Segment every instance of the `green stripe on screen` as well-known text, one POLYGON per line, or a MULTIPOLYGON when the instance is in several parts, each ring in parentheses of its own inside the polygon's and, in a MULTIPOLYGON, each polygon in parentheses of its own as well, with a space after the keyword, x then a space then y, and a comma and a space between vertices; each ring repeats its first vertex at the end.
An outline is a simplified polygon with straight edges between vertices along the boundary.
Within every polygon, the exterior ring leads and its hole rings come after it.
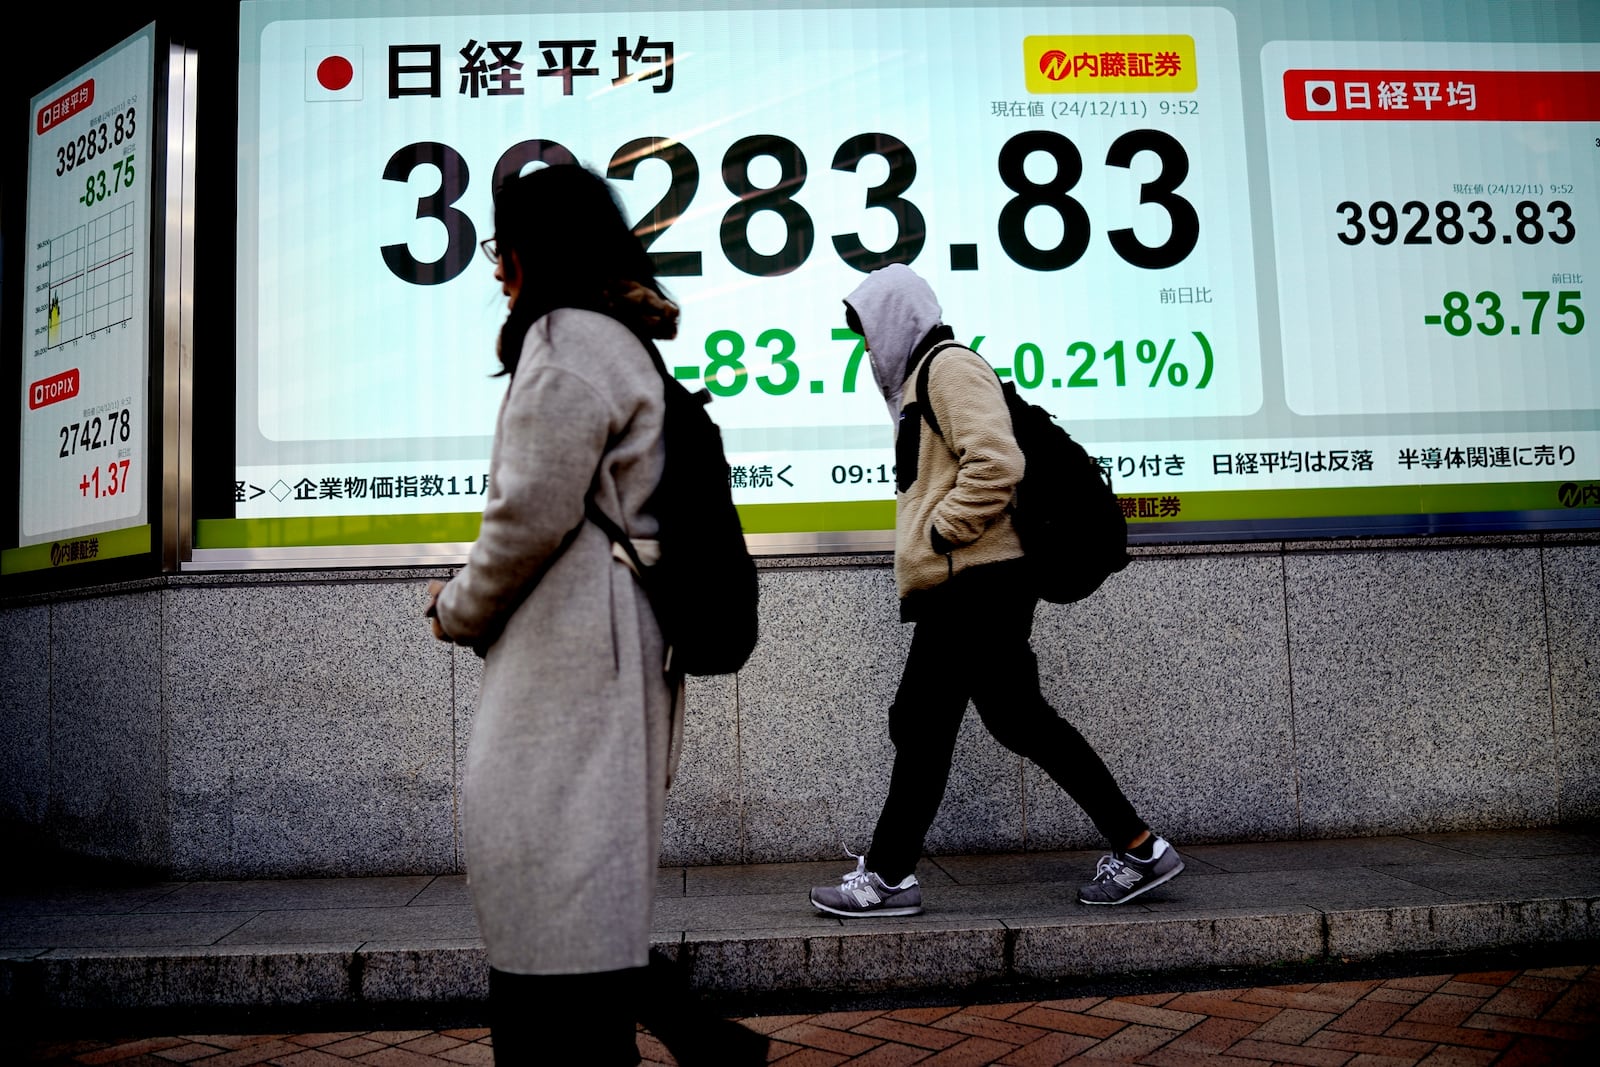
POLYGON ((56 567, 145 554, 151 551, 153 531, 151 524, 142 525, 7 550, 0 554, 0 573, 9 574, 44 570, 56 567), (93 555, 69 560, 70 548, 74 545, 92 546, 93 555))

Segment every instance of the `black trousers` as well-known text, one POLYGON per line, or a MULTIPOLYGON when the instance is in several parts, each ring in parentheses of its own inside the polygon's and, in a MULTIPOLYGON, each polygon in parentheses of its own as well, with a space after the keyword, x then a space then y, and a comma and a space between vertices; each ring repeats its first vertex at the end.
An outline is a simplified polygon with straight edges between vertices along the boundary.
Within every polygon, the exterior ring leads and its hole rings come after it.
POLYGON ((583 974, 523 975, 489 969, 489 1019, 496 1067, 632 1067, 640 1062, 635 1022, 642 1023, 668 1050, 681 1067, 753 1067, 767 1063, 768 1038, 762 1034, 714 1013, 691 991, 682 972, 654 948, 647 967, 583 974))
POLYGON ((970 700, 992 736, 1009 750, 1036 763, 1075 800, 1114 849, 1120 850, 1147 828, 1091 745, 1047 703, 1040 690, 1037 661, 1029 643, 1037 601, 1027 586, 1021 560, 974 568, 916 599, 912 643, 888 721, 895 754, 891 783, 865 863, 891 885, 913 872, 946 788, 959 728, 970 700))
POLYGON ((644 968, 595 973, 551 975, 521 975, 490 968, 489 1017, 495 1067, 533 1067, 584 1064, 599 1067, 632 1067, 640 1062, 635 1025, 644 968))

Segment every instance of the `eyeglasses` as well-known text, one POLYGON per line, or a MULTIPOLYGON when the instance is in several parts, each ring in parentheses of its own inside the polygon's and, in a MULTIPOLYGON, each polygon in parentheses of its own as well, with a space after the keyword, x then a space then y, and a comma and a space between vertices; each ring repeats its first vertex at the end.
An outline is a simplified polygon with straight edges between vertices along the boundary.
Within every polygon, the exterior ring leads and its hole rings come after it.
POLYGON ((492 237, 480 242, 480 247, 486 256, 493 262, 498 263, 499 257, 496 238, 492 237))

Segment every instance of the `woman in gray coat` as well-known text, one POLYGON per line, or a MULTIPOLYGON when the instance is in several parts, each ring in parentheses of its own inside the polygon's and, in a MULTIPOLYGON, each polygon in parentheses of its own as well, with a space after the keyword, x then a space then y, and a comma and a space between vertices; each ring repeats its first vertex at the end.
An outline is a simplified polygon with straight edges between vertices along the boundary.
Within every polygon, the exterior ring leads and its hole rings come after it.
POLYGON ((676 333, 677 308, 659 292, 651 260, 628 227, 606 182, 582 167, 547 167, 506 181, 495 197, 495 237, 483 243, 510 305, 498 352, 509 383, 497 420, 481 531, 464 567, 446 584, 435 583, 429 608, 436 636, 479 650, 486 660, 462 787, 465 852, 470 889, 490 965, 490 1011, 496 1062, 638 1063, 634 1022, 642 1019, 685 1062, 704 1062, 693 1042, 758 1036, 702 1013, 688 1032, 688 994, 648 980, 651 911, 680 680, 665 673, 663 637, 640 584, 601 528, 584 517, 588 499, 628 533, 647 560, 659 524, 645 508, 663 472, 663 387, 649 339, 676 333), (556 1047, 578 1019, 592 1019, 579 1050, 556 1047))

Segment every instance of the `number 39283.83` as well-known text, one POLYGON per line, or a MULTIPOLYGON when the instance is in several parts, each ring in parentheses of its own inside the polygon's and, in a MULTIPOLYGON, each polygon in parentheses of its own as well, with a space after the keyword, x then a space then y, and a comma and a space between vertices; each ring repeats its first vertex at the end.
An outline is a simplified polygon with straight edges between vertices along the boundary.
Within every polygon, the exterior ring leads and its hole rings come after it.
MULTIPOLYGON (((816 222, 798 199, 809 176, 805 155, 794 142, 776 135, 752 135, 736 141, 723 155, 720 170, 723 185, 734 198, 721 220, 718 243, 731 265, 757 277, 777 277, 799 268, 815 248, 816 222), (785 241, 775 253, 761 253, 749 243, 749 220, 759 212, 773 212, 783 221, 785 241), (777 163, 780 177, 771 187, 756 186, 751 177, 751 162, 764 157, 777 163)), ((1088 250, 1093 229, 1087 208, 1070 194, 1085 173, 1079 146, 1055 131, 1031 130, 1014 135, 1001 148, 996 165, 1000 179, 1015 195, 1002 206, 997 222, 999 245, 1015 264, 1036 271, 1062 270, 1076 263, 1088 250), (1057 213, 1063 233, 1054 247, 1035 246, 1024 228, 1028 214, 1038 207, 1057 213), (1033 182, 1023 166, 1035 152, 1048 154, 1057 165, 1049 182, 1033 182)), ((416 218, 434 218, 445 227, 448 243, 437 260, 418 260, 406 242, 381 246, 384 262, 395 276, 411 284, 436 285, 455 279, 468 267, 478 239, 472 218, 456 206, 470 184, 470 168, 459 151, 435 140, 404 145, 388 159, 382 178, 405 183, 419 166, 433 166, 441 176, 438 190, 418 200, 416 218)), ((1138 203, 1163 209, 1170 223, 1167 239, 1155 247, 1142 243, 1131 226, 1106 231, 1112 250, 1130 266, 1164 270, 1183 261, 1199 242, 1200 222, 1194 205, 1176 192, 1188 175, 1190 162, 1182 142, 1160 129, 1135 129, 1118 136, 1107 149, 1104 165, 1127 169, 1139 153, 1152 152, 1162 165, 1155 177, 1140 186, 1138 203)), ((902 140, 885 133, 860 133, 847 138, 834 151, 831 170, 854 173, 866 157, 881 157, 889 165, 886 180, 866 190, 864 208, 889 210, 896 222, 895 239, 882 251, 869 250, 855 231, 830 237, 842 262, 865 273, 894 262, 912 263, 924 248, 928 230, 922 211, 906 195, 918 175, 915 154, 902 140)), ((668 167, 672 178, 665 196, 633 226, 663 276, 699 276, 704 272, 700 251, 663 251, 652 246, 686 213, 700 186, 700 165, 687 144, 660 137, 641 137, 624 144, 612 155, 606 171, 610 179, 631 180, 642 162, 657 161, 668 167)), ((496 187, 531 164, 574 163, 573 153, 555 141, 534 138, 511 146, 496 162, 492 179, 496 187)))

